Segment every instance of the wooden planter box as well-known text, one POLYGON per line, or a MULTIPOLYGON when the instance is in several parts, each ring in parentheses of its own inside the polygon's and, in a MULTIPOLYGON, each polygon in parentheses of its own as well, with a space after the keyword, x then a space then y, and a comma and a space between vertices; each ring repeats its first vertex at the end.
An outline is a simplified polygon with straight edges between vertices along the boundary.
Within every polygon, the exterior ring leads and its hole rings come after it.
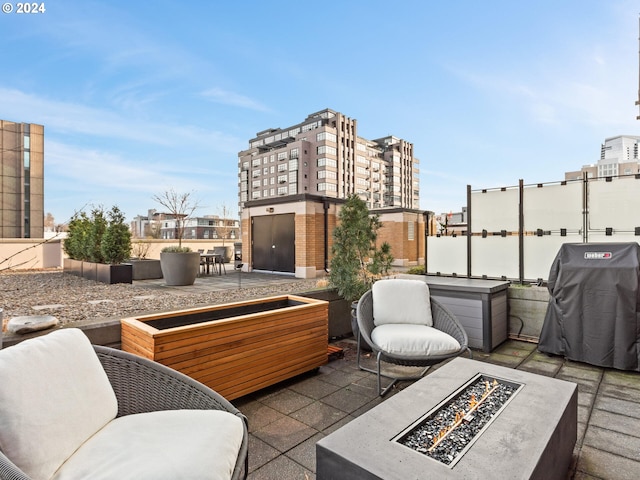
POLYGON ((290 295, 252 300, 122 319, 122 349, 159 362, 186 374, 210 387, 228 399, 234 399, 319 367, 327 363, 328 331, 328 302, 290 295))

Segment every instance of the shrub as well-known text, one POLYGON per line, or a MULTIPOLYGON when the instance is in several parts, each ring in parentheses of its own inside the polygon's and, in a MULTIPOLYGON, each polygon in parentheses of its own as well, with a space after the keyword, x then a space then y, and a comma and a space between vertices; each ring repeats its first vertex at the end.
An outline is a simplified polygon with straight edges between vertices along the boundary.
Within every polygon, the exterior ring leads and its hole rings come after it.
POLYGON ((130 232, 125 222, 124 215, 115 205, 108 214, 108 221, 101 206, 93 209, 90 219, 84 211, 74 215, 69 224, 68 233, 63 245, 64 252, 72 259, 100 263, 109 263, 114 264, 121 263, 130 256, 131 246, 131 237, 130 232))
POLYGON ((139 241, 132 244, 131 254, 133 259, 134 258, 142 260, 145 260, 150 248, 150 242, 145 242, 139 241))
POLYGON ((423 265, 419 265, 417 266, 411 267, 407 272, 408 274, 419 275, 424 275, 425 273, 425 266, 423 265))
POLYGON ((161 251, 161 252, 166 253, 188 253, 192 251, 190 247, 184 246, 186 247, 178 246, 173 245, 175 246, 170 246, 164 247, 161 251))
POLYGON ((111 210, 108 214, 109 218, 109 222, 102 238, 100 247, 103 258, 106 263, 113 264, 118 264, 129 258, 131 253, 131 234, 128 227, 125 223, 125 219, 123 214, 117 206, 113 206, 111 210))
POLYGON ((91 214, 90 227, 88 233, 88 238, 84 245, 84 256, 88 261, 96 263, 104 263, 105 260, 101 248, 103 236, 107 229, 107 222, 102 206, 93 208, 91 214))
POLYGON ((341 209, 338 217, 339 223, 334 230, 333 237, 332 257, 330 266, 329 281, 342 297, 349 301, 354 301, 360 298, 371 286, 375 280, 388 273, 392 263, 391 246, 385 241, 378 249, 376 243, 378 230, 382 226, 378 215, 370 215, 365 202, 355 195, 351 195, 341 209))
POLYGON ((91 226, 91 222, 84 211, 74 214, 69 224, 67 237, 64 241, 63 248, 65 252, 71 259, 78 260, 87 260, 85 253, 85 247, 91 226))

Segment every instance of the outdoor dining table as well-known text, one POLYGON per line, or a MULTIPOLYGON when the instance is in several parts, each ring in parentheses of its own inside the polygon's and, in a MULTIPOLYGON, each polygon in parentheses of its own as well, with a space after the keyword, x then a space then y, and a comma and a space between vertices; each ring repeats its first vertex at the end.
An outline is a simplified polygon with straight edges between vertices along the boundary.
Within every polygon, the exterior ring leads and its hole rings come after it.
POLYGON ((211 267, 214 275, 217 269, 218 275, 222 275, 221 260, 222 254, 210 253, 201 253, 200 256, 201 260, 204 260, 206 275, 210 274, 211 267), (220 261, 217 260, 220 259, 220 261))

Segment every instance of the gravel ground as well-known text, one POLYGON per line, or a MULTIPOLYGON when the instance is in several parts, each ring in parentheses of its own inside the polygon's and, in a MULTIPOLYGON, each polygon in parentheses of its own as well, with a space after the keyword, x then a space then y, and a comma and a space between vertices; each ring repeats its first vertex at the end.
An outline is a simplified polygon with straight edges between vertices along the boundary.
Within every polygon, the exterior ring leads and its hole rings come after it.
POLYGON ((57 271, 0 272, 0 308, 4 308, 4 323, 12 317, 24 315, 55 315, 62 324, 72 322, 102 318, 119 318, 144 313, 180 309, 207 304, 214 304, 230 302, 257 297, 309 291, 316 287, 316 279, 299 280, 256 288, 231 289, 223 291, 177 295, 173 293, 129 284, 106 285, 57 271), (34 307, 48 306, 48 308, 34 309, 34 307))

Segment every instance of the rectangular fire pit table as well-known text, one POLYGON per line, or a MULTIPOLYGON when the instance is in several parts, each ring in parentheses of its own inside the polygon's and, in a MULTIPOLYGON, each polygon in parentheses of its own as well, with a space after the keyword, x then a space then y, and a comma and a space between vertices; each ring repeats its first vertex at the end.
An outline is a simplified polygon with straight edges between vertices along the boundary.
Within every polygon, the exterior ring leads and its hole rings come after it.
POLYGON ((316 443, 317 480, 365 480, 369 479, 404 480, 431 478, 446 479, 565 479, 570 466, 577 435, 577 384, 463 358, 456 358, 427 376, 316 443), (422 454, 393 439, 441 405, 455 392, 479 374, 523 385, 503 408, 477 436, 468 449, 450 466, 422 454))

